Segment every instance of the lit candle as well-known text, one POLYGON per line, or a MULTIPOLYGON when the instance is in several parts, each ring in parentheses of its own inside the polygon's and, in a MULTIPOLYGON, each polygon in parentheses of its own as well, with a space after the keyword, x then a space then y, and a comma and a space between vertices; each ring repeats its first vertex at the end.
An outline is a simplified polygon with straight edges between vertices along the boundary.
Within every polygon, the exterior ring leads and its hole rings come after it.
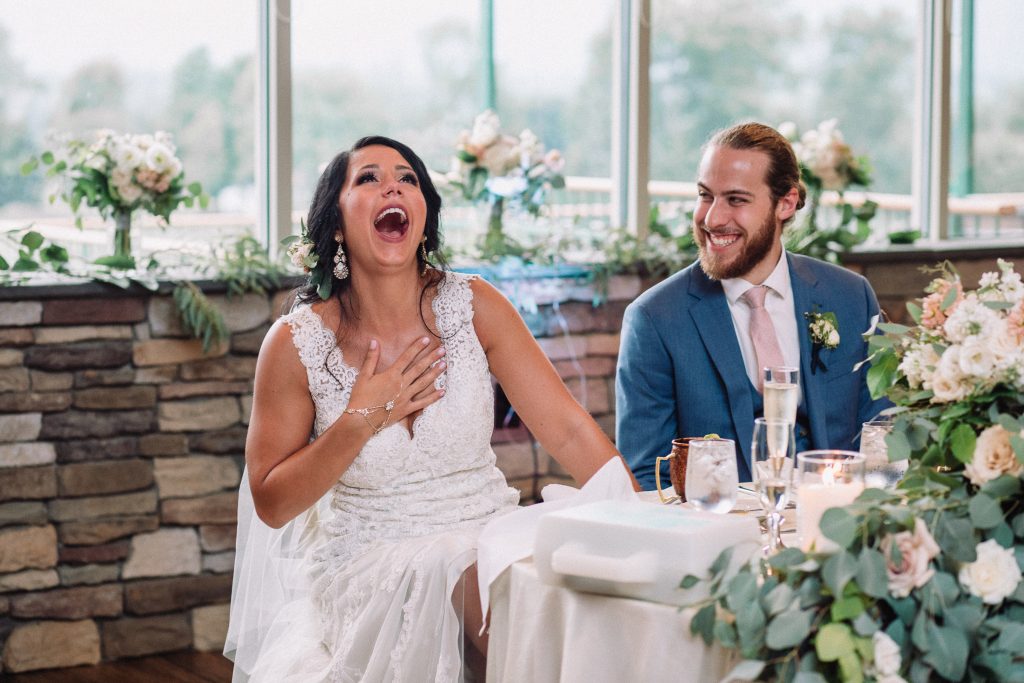
POLYGON ((820 528, 821 517, 828 508, 845 506, 854 501, 864 489, 864 455, 846 451, 808 451, 798 454, 799 484, 797 510, 797 533, 801 548, 805 551, 833 552, 839 549, 835 543, 823 535, 820 528))

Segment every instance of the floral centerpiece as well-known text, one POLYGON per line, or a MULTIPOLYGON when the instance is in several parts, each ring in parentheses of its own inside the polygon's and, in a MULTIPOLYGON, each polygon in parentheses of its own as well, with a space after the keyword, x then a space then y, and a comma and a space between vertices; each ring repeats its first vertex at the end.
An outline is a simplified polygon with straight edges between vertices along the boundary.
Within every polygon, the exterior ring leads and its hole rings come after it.
POLYGON ((1010 264, 999 261, 999 272, 985 273, 975 291, 966 291, 954 270, 946 266, 920 302, 907 305, 916 325, 880 324, 868 340, 872 351, 869 381, 874 396, 885 393, 893 402, 894 431, 886 439, 891 460, 910 458, 910 468, 896 490, 867 489, 852 505, 828 510, 822 517, 821 531, 840 547, 830 554, 789 548, 766 560, 760 558, 734 575, 727 575, 728 557, 715 563, 709 577, 685 576, 684 588, 710 579, 711 596, 699 604, 691 630, 742 655, 734 677, 747 680, 852 681, 1024 681, 1024 499, 1021 480, 1024 462, 1024 285, 1010 264))
POLYGON ((209 199, 198 182, 186 184, 182 164, 177 156, 171 135, 161 131, 154 134, 123 134, 108 130, 100 130, 88 141, 66 135, 54 136, 48 150, 24 164, 23 173, 31 172, 41 164, 47 168, 47 176, 59 176, 64 181, 59 193, 50 196, 51 203, 58 195, 67 202, 76 216, 76 224, 81 227, 80 207, 83 203, 98 210, 103 218, 113 217, 115 222, 114 255, 104 259, 107 265, 124 268, 135 267, 131 249, 131 216, 134 211, 143 210, 168 223, 172 212, 181 204, 190 207, 196 202, 205 209, 209 199))
POLYGON ((548 150, 531 130, 525 129, 516 137, 501 133, 499 116, 493 110, 486 110, 475 118, 472 130, 463 130, 459 137, 449 171, 436 176, 437 186, 455 192, 473 203, 486 203, 489 207, 489 219, 481 250, 483 258, 492 258, 521 251, 517 244, 505 235, 503 229, 503 212, 506 207, 526 211, 534 216, 538 216, 551 188, 564 188, 564 159, 557 149, 548 150))
POLYGON ((787 122, 779 125, 779 131, 792 142, 800 166, 802 178, 808 189, 807 207, 802 220, 795 223, 786 236, 786 247, 791 251, 833 261, 837 261, 837 254, 865 241, 870 233, 869 221, 874 217, 877 207, 876 202, 866 201, 857 208, 843 200, 843 193, 853 186, 867 187, 871 184, 870 165, 866 157, 854 155, 838 127, 837 119, 829 119, 819 124, 817 128, 799 134, 795 123, 787 122), (818 212, 823 191, 833 191, 839 194, 837 209, 840 215, 837 223, 829 227, 819 225, 820 217, 818 212), (856 220, 856 227, 852 231, 850 223, 856 220))

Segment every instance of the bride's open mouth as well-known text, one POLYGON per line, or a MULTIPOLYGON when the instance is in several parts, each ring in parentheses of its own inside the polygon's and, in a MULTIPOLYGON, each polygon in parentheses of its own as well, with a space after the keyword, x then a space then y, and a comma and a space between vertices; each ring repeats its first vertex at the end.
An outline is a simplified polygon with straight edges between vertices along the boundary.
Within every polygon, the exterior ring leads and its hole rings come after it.
POLYGON ((409 224, 407 214, 401 207, 393 206, 385 208, 374 220, 374 227, 380 237, 387 241, 397 242, 403 239, 408 230, 409 224))

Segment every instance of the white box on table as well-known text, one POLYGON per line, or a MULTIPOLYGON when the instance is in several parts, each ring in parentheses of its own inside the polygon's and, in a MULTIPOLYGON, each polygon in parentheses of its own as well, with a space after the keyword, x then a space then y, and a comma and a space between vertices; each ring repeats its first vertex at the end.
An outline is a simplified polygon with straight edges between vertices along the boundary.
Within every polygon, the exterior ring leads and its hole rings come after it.
POLYGON ((538 575, 543 582, 582 591, 632 598, 683 606, 707 596, 707 587, 703 583, 685 591, 678 586, 685 575, 707 576, 709 567, 725 548, 734 547, 730 567, 734 570, 761 549, 762 544, 758 521, 751 515, 720 515, 687 509, 677 505, 666 506, 636 501, 599 501, 546 514, 539 521, 535 540, 534 561, 538 575))

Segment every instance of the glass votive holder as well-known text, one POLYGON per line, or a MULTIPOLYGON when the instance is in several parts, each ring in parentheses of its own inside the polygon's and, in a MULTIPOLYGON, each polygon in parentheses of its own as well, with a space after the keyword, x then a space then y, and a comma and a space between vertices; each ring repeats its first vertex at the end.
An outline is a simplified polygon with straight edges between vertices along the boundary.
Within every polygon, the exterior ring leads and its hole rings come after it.
POLYGON ((865 483, 868 487, 888 489, 895 488, 907 470, 909 462, 905 460, 894 462, 890 462, 888 455, 888 448, 884 438, 892 431, 893 423, 891 419, 885 418, 879 418, 863 423, 861 432, 860 447, 860 453, 864 454, 866 459, 865 466, 866 470, 865 483))
POLYGON ((799 497, 797 503, 797 535, 800 546, 804 551, 833 552, 839 549, 837 545, 822 534, 820 527, 821 516, 828 508, 844 506, 854 501, 865 488, 865 455, 856 452, 839 450, 812 450, 798 453, 796 478, 799 483, 799 497))

